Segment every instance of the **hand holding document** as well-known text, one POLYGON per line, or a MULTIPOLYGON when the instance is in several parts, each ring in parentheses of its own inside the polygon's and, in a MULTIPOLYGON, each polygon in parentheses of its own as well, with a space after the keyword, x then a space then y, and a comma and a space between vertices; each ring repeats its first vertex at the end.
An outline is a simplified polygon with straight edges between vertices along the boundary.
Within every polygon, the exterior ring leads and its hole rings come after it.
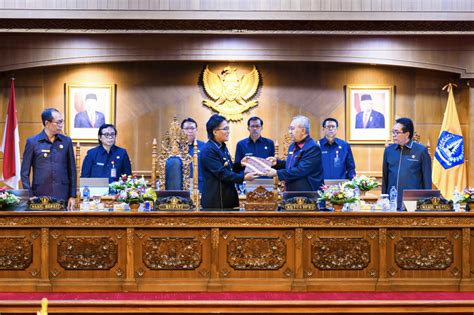
POLYGON ((245 168, 244 173, 254 173, 259 176, 273 176, 273 172, 277 173, 276 172, 275 170, 271 168, 272 164, 272 162, 266 159, 252 156, 248 157, 245 157, 241 162, 242 165, 245 165, 245 168))

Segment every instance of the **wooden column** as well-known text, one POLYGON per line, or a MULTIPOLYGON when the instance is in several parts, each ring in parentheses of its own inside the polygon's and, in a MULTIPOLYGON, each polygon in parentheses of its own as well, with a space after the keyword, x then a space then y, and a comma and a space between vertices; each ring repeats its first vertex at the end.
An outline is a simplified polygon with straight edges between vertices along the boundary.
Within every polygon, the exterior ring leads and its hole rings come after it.
POLYGON ((192 198, 194 205, 196 211, 199 211, 201 207, 200 202, 200 194, 198 184, 199 177, 198 164, 198 149, 197 140, 195 140, 193 144, 194 149, 193 160, 193 187, 192 198))
POLYGON ((47 292, 51 290, 51 284, 49 280, 49 228, 41 228, 41 267, 40 271, 41 279, 37 289, 38 291, 47 292))
POLYGON ((469 104, 468 106, 469 110, 469 127, 470 125, 469 132, 469 136, 470 142, 468 156, 469 162, 468 160, 467 168, 468 180, 467 178, 468 187, 472 187, 474 184, 474 173, 470 170, 474 170, 474 129, 472 126, 474 126, 474 80, 470 80, 470 87, 468 91, 469 97, 468 96, 469 104))
POLYGON ((211 266, 210 277, 208 285, 208 291, 222 291, 222 285, 220 281, 219 268, 219 244, 220 228, 211 228, 211 266))
POLYGON ((295 274, 292 286, 292 291, 306 291, 306 285, 303 277, 304 273, 303 254, 303 229, 298 227, 295 231, 295 274))
POLYGON ((134 259, 134 247, 135 241, 134 237, 135 229, 133 228, 127 228, 126 232, 127 238, 126 261, 127 259, 126 268, 126 278, 123 287, 125 291, 137 291, 137 285, 135 280, 134 259))

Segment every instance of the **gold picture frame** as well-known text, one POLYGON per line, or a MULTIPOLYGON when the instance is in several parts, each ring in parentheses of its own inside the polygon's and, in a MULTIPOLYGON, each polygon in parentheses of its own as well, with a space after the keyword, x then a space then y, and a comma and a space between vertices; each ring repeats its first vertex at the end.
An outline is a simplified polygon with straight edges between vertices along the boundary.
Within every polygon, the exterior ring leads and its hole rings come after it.
POLYGON ((65 133, 75 141, 87 143, 97 142, 98 136, 98 128, 104 123, 115 124, 116 84, 69 84, 65 83, 65 133))
POLYGON ((384 143, 391 138, 391 128, 394 122, 394 86, 370 85, 350 85, 346 87, 346 141, 355 144, 375 144, 384 143))

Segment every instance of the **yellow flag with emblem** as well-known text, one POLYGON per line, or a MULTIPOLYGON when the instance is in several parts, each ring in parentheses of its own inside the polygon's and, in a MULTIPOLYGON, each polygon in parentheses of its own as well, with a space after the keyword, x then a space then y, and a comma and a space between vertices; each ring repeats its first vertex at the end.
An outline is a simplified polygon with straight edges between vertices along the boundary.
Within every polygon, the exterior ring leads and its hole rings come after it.
POLYGON ((467 186, 466 173, 466 166, 464 156, 464 141, 454 98, 453 91, 453 86, 451 83, 442 88, 448 90, 448 97, 447 106, 445 111, 442 125, 435 152, 433 164, 433 172, 432 176, 434 185, 440 190, 442 195, 448 199, 452 199, 454 190, 457 189, 461 191, 467 186))

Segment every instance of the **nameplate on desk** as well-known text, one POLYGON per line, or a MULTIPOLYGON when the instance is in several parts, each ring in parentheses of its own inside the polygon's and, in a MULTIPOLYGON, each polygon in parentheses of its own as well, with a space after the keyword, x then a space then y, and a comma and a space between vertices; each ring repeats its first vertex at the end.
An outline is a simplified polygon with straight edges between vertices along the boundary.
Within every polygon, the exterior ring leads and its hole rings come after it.
POLYGON ((416 211, 452 211, 454 210, 452 201, 449 201, 441 197, 432 197, 423 200, 419 200, 417 203, 416 211))
POLYGON ((172 197, 168 197, 160 198, 158 199, 157 206, 158 210, 191 210, 192 202, 187 198, 185 198, 177 196, 170 196, 172 197))
POLYGON ((318 209, 317 204, 317 202, 313 199, 306 197, 300 196, 302 197, 293 197, 288 199, 284 201, 283 205, 283 209, 289 211, 314 211, 318 209))
POLYGON ((61 210, 65 209, 65 203, 61 201, 59 201, 54 198, 46 197, 47 196, 43 197, 36 197, 30 198, 30 199, 27 204, 28 204, 28 209, 31 210, 61 210))

